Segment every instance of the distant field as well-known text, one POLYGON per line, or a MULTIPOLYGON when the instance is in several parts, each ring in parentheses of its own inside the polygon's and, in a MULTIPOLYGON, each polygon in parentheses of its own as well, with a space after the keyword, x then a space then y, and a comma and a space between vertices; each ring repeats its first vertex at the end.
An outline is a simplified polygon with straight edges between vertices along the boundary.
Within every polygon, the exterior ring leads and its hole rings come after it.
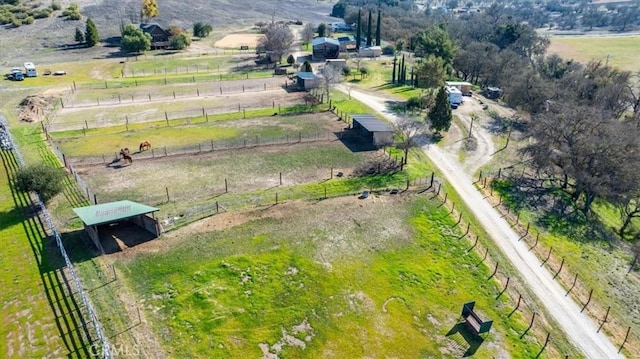
POLYGON ((640 63, 640 36, 584 37, 579 37, 552 37, 550 46, 547 52, 548 54, 555 53, 564 58, 577 60, 581 62, 598 61, 606 62, 621 69, 634 72, 639 70, 638 64, 640 63))

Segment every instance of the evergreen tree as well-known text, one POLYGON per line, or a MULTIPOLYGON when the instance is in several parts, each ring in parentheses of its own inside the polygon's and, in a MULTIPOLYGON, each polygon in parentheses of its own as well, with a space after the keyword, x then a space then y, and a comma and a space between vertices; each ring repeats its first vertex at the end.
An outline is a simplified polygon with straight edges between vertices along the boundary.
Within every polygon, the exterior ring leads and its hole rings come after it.
POLYGON ((368 20, 367 35, 367 39, 366 44, 367 46, 371 46, 372 44, 372 14, 370 10, 369 12, 368 20))
POLYGON ((303 63, 301 68, 300 71, 303 72, 313 72, 312 66, 311 65, 309 61, 308 60, 303 63))
POLYGON ((359 51, 361 42, 361 35, 362 37, 361 28, 361 9, 359 9, 358 12, 357 28, 356 39, 356 51, 359 51))
POLYGON ((294 64, 295 62, 295 58, 291 53, 287 58, 287 62, 290 66, 294 64))
POLYGON ((376 46, 380 46, 381 44, 381 12, 382 11, 378 10, 378 14, 376 26, 376 40, 375 42, 376 46))
POLYGON ((396 71, 397 61, 397 57, 394 56, 393 63, 392 79, 391 83, 394 84, 396 83, 396 71))
POLYGON ((84 33, 79 29, 81 28, 76 27, 75 32, 75 42, 79 43, 83 43, 85 41, 84 37, 84 33))
POLYGON ((327 25, 328 24, 322 23, 318 26, 317 31, 318 33, 318 37, 325 37, 328 35, 327 32, 327 25))
POLYGON ((333 6, 331 16, 340 18, 344 18, 347 7, 346 3, 342 1, 340 1, 333 6))
POLYGON ((428 119, 430 122, 430 129, 434 131, 437 134, 442 131, 447 131, 450 127, 452 119, 452 112, 451 107, 447 93, 445 87, 441 87, 436 97, 434 106, 430 110, 428 114, 428 119))
POLYGON ((85 40, 88 47, 93 47, 98 43, 99 39, 98 31, 96 26, 92 19, 88 18, 86 22, 85 36, 85 40))

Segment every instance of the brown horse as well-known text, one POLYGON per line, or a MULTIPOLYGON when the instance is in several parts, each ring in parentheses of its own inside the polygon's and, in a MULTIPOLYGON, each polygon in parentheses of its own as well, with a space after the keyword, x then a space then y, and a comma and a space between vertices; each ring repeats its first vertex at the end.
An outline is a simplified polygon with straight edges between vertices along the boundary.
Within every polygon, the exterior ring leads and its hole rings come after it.
POLYGON ((123 148, 125 149, 121 149, 120 154, 125 162, 132 163, 132 158, 129 152, 129 149, 127 148, 123 148))
POLYGON ((149 141, 145 141, 141 143, 140 142, 139 148, 139 152, 141 152, 147 150, 151 148, 151 145, 149 141))

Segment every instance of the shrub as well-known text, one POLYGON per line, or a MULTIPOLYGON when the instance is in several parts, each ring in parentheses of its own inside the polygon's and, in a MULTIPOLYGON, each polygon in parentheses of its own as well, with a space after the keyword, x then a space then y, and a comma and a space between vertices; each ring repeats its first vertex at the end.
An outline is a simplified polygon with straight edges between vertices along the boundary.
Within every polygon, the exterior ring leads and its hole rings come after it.
POLYGON ((61 6, 58 2, 54 1, 53 0, 50 6, 50 9, 54 11, 61 10, 62 7, 61 6))
POLYGON ((42 201, 46 203, 63 190, 64 186, 63 181, 65 176, 63 172, 56 168, 51 167, 44 164, 39 164, 21 168, 16 175, 16 186, 17 190, 35 192, 39 194, 42 201))
POLYGON ((69 20, 80 20, 81 18, 81 14, 77 13, 73 13, 71 14, 66 18, 69 20))
POLYGON ((16 27, 20 27, 22 25, 22 21, 19 19, 15 18, 14 17, 11 21, 12 26, 16 27))
POLYGON ((382 48, 382 54, 385 55, 393 55, 395 54, 395 50, 393 46, 388 45, 382 48))
POLYGON ((51 9, 47 8, 43 9, 41 9, 33 12, 33 16, 35 19, 39 19, 48 18, 51 14, 51 9))
POLYGON ((23 20, 24 25, 25 24, 33 24, 34 22, 34 18, 31 16, 29 16, 27 17, 23 20))
POLYGON ((182 50, 186 48, 191 45, 191 38, 185 33, 181 33, 179 34, 171 37, 170 40, 170 46, 175 49, 180 50, 182 50))

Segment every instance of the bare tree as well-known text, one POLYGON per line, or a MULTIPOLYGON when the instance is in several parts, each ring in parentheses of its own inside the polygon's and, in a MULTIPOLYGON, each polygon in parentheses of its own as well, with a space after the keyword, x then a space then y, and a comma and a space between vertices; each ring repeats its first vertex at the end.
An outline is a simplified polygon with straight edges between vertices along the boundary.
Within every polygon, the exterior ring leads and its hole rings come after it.
POLYGON ((402 115, 395 124, 395 128, 396 138, 400 140, 396 145, 397 148, 404 150, 403 164, 407 164, 408 159, 409 149, 420 146, 420 139, 424 134, 424 123, 417 118, 405 115, 402 115))
POLYGON ((335 85, 343 81, 343 77, 341 71, 337 69, 330 65, 325 65, 320 72, 322 76, 321 79, 321 85, 326 95, 328 102, 330 98, 330 91, 333 87, 335 85))
POLYGON ((271 53, 271 59, 275 59, 275 61, 280 62, 284 54, 290 50, 294 42, 295 38, 292 32, 288 26, 279 24, 269 24, 267 27, 263 37, 258 40, 258 46, 271 53))
POLYGON ((315 35, 315 30, 314 26, 310 23, 306 23, 303 28, 301 33, 301 37, 302 41, 305 45, 311 43, 315 35))

